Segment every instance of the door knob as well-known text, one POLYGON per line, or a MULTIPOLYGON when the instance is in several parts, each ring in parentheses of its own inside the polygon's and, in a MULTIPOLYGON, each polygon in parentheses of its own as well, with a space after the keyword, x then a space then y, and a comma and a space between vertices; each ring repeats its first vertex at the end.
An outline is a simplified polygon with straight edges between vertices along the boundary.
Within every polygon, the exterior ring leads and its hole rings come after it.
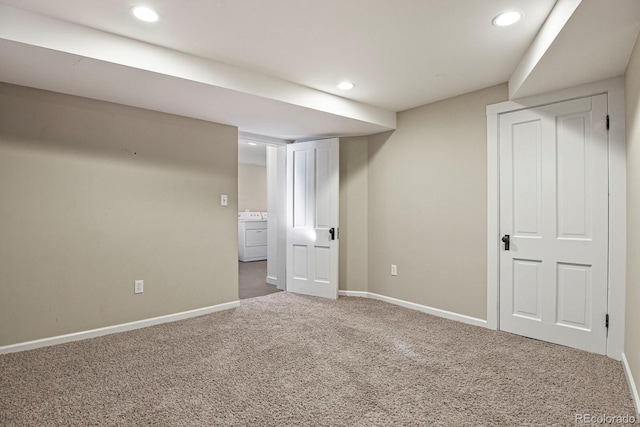
POLYGON ((510 250, 510 235, 507 234, 503 236, 501 240, 505 244, 504 249, 508 251, 510 250))
POLYGON ((335 228, 330 228, 329 231, 330 236, 330 240, 335 240, 335 228))

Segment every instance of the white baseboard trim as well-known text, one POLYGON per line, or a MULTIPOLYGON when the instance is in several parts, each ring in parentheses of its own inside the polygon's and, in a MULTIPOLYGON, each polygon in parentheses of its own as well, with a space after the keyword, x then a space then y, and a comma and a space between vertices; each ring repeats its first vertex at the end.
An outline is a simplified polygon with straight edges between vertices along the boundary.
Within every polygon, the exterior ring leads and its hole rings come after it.
POLYGON ((622 354, 622 359, 624 370, 630 389, 634 403, 636 414, 640 414, 640 399, 636 385, 628 361, 624 352, 622 354))
POLYGON ((278 280, 276 277, 268 276, 266 278, 266 283, 277 286, 278 284, 278 280))
POLYGON ((369 295, 369 293, 365 291, 357 291, 339 290, 338 292, 339 296, 361 297, 363 297, 367 298, 369 295))
POLYGON ((4 354, 29 350, 75 341, 87 339, 115 333, 128 331, 155 325, 186 319, 225 310, 239 307, 240 301, 230 302, 167 315, 100 328, 68 334, 14 344, 0 347, 0 354, 4 354))
POLYGON ((488 324, 486 320, 476 318, 444 310, 423 305, 377 294, 369 292, 359 291, 339 291, 339 295, 345 296, 364 297, 378 300, 386 302, 440 317, 473 325, 487 328, 488 324))

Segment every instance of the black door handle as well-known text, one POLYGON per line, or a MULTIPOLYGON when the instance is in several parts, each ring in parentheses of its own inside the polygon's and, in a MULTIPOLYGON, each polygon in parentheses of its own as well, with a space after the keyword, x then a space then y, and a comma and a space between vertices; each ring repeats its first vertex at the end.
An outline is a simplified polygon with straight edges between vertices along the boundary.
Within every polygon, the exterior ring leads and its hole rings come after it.
POLYGON ((510 249, 510 235, 507 234, 501 238, 502 242, 505 244, 504 249, 507 251, 511 250, 510 249))
POLYGON ((335 240, 335 228, 330 228, 329 231, 330 236, 330 240, 335 240))

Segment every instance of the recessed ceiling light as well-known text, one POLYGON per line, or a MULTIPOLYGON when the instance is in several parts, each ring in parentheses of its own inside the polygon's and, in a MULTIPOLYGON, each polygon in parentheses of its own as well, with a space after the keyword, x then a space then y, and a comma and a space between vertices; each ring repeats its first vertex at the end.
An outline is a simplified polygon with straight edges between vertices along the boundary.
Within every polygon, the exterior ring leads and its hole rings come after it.
POLYGON ((502 27, 507 26, 514 24, 519 21, 522 17, 522 13, 515 11, 508 11, 502 13, 495 17, 492 21, 493 25, 502 27))
POLYGON ((353 89, 355 85, 351 82, 346 81, 339 83, 337 87, 342 90, 349 90, 353 89))
POLYGON ((249 142, 248 145, 255 146, 257 146, 257 143, 251 142, 249 142))
POLYGON ((154 22, 158 21, 159 17, 157 13, 153 10, 147 7, 140 6, 136 6, 131 9, 134 16, 139 19, 146 22, 154 22))

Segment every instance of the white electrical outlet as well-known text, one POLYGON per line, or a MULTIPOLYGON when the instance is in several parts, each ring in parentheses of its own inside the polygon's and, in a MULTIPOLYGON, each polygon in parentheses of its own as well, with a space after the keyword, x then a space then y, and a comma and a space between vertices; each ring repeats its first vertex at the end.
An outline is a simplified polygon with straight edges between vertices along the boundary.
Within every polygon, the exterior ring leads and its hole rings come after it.
POLYGON ((143 280, 135 280, 134 283, 134 293, 137 294, 143 293, 143 290, 144 284, 143 280))
POLYGON ((397 276, 397 265, 393 264, 391 264, 391 275, 393 276, 397 276))
POLYGON ((228 204, 228 196, 226 195, 221 195, 221 205, 223 206, 227 206, 228 204))

